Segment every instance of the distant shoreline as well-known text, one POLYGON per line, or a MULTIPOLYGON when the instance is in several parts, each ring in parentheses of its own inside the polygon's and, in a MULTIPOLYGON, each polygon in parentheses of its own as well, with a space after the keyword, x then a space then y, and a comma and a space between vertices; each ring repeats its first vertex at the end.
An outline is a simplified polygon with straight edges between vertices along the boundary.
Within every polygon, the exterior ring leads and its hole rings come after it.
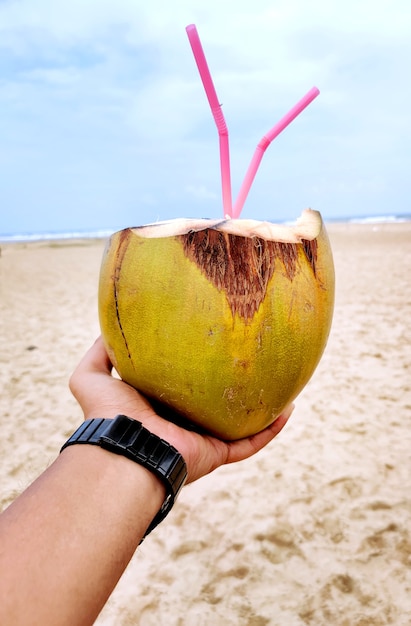
MULTIPOLYGON (((59 243, 90 240, 100 240, 109 238, 117 230, 113 229, 96 229, 98 230, 84 231, 43 232, 0 234, 0 244, 19 243, 59 242, 59 243)), ((396 215, 392 214, 390 215, 365 216, 338 218, 324 218, 324 221, 327 226, 335 224, 360 224, 368 225, 391 224, 402 223, 411 221, 411 214, 404 214, 396 215)), ((287 220, 279 220, 278 223, 283 224, 294 223, 287 220)), ((271 222, 276 220, 267 220, 271 222)))

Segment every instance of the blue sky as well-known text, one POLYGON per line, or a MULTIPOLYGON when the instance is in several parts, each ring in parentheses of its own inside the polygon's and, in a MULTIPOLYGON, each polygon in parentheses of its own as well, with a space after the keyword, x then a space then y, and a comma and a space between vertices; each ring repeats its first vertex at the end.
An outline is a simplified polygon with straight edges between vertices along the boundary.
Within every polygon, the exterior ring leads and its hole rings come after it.
POLYGON ((295 219, 307 205, 320 211, 325 218, 410 212, 411 132, 411 8, 408 0, 310 0, 260 0, 251 4, 248 0, 179 0, 178 4, 163 0, 75 0, 65 3, 54 0, 0 0, 0 233, 56 231, 79 229, 115 229, 176 217, 219 217, 222 213, 218 137, 184 28, 192 22, 197 26, 229 129, 233 193, 235 198, 258 140, 315 84, 322 94, 268 147, 241 217, 272 220, 295 219))

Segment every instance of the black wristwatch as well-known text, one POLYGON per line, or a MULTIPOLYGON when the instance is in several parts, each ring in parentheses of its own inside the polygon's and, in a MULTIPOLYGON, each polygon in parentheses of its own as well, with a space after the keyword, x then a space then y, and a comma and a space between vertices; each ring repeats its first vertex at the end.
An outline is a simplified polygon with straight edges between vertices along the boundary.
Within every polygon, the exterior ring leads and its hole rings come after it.
POLYGON ((115 453, 126 457, 147 468, 159 477, 165 485, 167 492, 167 496, 161 508, 149 526, 144 536, 148 534, 164 519, 171 509, 187 477, 187 467, 182 455, 171 445, 164 440, 149 431, 139 422, 123 415, 119 415, 113 419, 105 419, 99 418, 86 420, 74 433, 61 448, 60 452, 70 445, 77 444, 93 444, 115 453))

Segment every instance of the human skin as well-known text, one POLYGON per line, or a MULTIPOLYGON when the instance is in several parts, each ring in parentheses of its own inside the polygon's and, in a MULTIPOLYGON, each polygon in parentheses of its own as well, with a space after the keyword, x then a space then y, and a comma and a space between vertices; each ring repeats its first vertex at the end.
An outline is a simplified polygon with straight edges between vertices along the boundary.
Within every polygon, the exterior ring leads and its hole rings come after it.
MULTIPOLYGON (((159 479, 148 470, 124 457, 92 445, 74 445, 66 448, 56 459, 0 516, 0 622, 3 626, 88 625, 93 623, 113 590, 144 535, 147 528, 165 500, 165 488, 159 479)), ((134 389, 112 375, 112 367, 100 337, 81 361, 70 380, 70 389, 82 408, 85 418, 113 418, 120 413, 140 421, 149 430, 174 446, 186 461, 188 473, 187 483, 194 481, 224 464, 243 460, 259 451, 281 431, 292 411, 291 406, 268 428, 254 436, 234 442, 224 442, 213 437, 185 429, 157 415, 147 400, 134 389)))

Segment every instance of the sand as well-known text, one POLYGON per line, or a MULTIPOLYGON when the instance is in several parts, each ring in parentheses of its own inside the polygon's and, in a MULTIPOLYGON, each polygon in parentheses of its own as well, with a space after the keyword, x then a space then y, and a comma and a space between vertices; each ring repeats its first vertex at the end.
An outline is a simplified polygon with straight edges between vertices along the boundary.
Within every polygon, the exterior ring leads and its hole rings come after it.
MULTIPOLYGON (((97 622, 101 626, 157 625, 180 626, 361 626, 406 625, 411 624, 411 223, 372 225, 336 224, 328 226, 335 258, 337 285, 335 317, 329 343, 318 370, 298 400, 293 418, 279 437, 253 458, 236 465, 225 467, 185 489, 170 516, 141 546, 97 622)), ((96 299, 99 267, 104 241, 74 241, 68 242, 2 245, 0 262, 1 380, 0 498, 3 508, 53 460, 63 442, 83 418, 67 387, 68 376, 99 332, 96 299)))

